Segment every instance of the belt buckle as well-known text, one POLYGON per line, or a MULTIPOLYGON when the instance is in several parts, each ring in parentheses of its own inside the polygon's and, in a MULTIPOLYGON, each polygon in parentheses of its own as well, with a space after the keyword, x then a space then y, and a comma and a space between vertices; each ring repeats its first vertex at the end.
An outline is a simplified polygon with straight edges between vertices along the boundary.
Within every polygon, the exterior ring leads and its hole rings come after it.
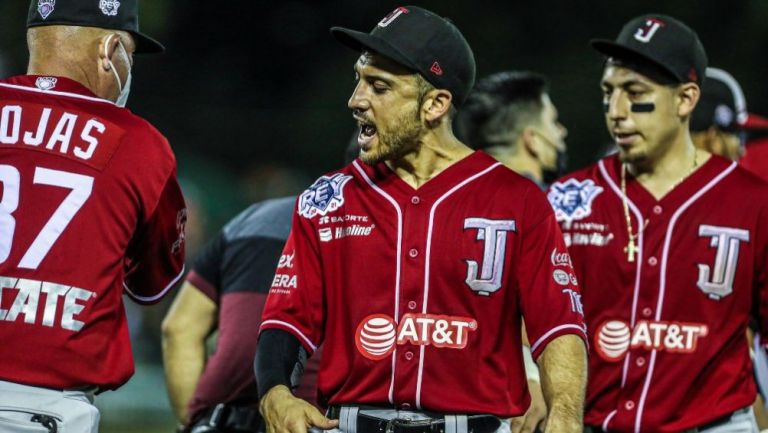
POLYGON ((219 427, 223 417, 226 406, 224 403, 217 404, 212 413, 208 422, 210 427, 219 427))
POLYGON ((403 429, 397 429, 397 427, 401 427, 405 429, 409 427, 426 427, 432 424, 435 421, 431 419, 421 420, 415 420, 408 418, 393 418, 395 419, 388 420, 385 426, 385 433, 395 433, 403 429))

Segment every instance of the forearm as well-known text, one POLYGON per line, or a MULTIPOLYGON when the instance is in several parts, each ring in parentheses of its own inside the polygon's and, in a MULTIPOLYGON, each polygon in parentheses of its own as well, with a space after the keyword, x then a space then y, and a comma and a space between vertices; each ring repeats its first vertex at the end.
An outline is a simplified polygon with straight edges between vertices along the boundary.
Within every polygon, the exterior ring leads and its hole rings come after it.
POLYGON ((195 389, 202 374, 205 364, 205 348, 204 341, 187 338, 183 335, 176 335, 172 333, 164 333, 162 343, 168 393, 172 408, 178 422, 185 424, 189 423, 188 405, 194 394, 195 389))
POLYGON ((587 373, 586 348, 581 338, 574 335, 563 335, 550 342, 544 350, 538 360, 540 370, 542 390, 549 410, 546 431, 562 433, 573 432, 581 432, 583 428, 584 395, 586 387, 587 373))

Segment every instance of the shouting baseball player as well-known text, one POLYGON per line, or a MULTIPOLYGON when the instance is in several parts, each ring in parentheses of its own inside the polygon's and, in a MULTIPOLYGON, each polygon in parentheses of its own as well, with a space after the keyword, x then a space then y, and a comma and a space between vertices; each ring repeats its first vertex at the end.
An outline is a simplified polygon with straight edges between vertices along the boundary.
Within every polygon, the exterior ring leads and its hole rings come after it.
POLYGON ((664 15, 644 15, 628 21, 615 41, 595 40, 592 45, 606 57, 601 83, 607 128, 618 148, 618 153, 553 184, 548 195, 563 229, 582 289, 591 346, 585 422, 592 431, 629 432, 756 432, 751 406, 756 394, 745 331, 751 314, 765 308, 766 264, 768 249, 768 187, 730 161, 694 147, 689 130, 690 117, 699 99, 707 61, 705 51, 695 32, 678 20, 664 15))
POLYGON ((285 254, 294 257, 291 265, 278 269, 265 307, 256 362, 262 413, 271 431, 303 433, 313 426, 345 432, 415 432, 440 431, 460 433, 510 431, 505 418, 524 414, 529 403, 521 349, 521 321, 524 316, 533 354, 541 368, 543 391, 550 409, 547 429, 559 432, 581 431, 585 360, 584 335, 579 290, 557 222, 540 189, 482 152, 474 152, 454 137, 450 122, 474 83, 475 65, 472 51, 458 29, 449 21, 422 8, 398 7, 367 33, 333 27, 336 39, 362 53, 353 68, 357 83, 348 104, 360 126, 360 158, 341 170, 321 177, 299 197, 285 254), (320 402, 330 404, 329 419, 290 393, 291 374, 305 351, 311 354, 322 341, 325 346, 318 381, 320 402))
POLYGON ((138 32, 137 1, 33 0, 29 12, 27 37, 30 53, 28 75, 0 80, 0 293, 0 338, 3 347, 0 365, 0 431, 96 432, 100 414, 93 404, 93 393, 117 388, 133 374, 133 363, 122 297, 124 292, 140 303, 158 302, 181 276, 184 258, 185 205, 176 178, 176 162, 166 139, 148 123, 124 108, 130 89, 133 53, 162 51, 163 46, 138 32))

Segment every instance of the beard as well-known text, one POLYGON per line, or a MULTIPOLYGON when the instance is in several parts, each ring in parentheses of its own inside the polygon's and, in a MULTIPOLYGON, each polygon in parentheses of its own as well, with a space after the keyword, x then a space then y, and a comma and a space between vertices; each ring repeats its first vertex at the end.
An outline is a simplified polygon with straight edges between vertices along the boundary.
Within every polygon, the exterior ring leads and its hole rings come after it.
POLYGON ((393 122, 396 126, 377 129, 376 146, 368 151, 360 151, 360 158, 363 162, 369 165, 374 165, 386 161, 399 159, 418 148, 418 144, 425 133, 425 129, 420 120, 419 115, 418 108, 410 112, 404 113, 393 122))

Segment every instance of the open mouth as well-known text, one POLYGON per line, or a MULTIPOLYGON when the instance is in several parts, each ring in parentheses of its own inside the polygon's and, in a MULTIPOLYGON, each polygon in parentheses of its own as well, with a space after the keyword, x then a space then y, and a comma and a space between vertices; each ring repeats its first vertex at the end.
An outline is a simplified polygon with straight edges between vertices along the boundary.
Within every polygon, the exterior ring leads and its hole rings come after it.
POLYGON ((371 123, 365 121, 357 120, 360 127, 360 131, 358 137, 358 143, 363 151, 366 151, 370 149, 371 143, 377 135, 377 129, 375 125, 371 123))

